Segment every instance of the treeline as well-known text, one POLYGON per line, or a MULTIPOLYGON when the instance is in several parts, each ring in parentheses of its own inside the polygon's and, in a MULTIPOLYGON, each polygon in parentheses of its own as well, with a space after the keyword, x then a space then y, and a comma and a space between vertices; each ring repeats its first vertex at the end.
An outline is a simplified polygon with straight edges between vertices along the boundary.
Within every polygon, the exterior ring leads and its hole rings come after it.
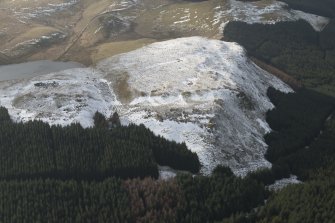
POLYGON ((250 210, 254 207, 263 203, 267 193, 262 185, 251 179, 244 179, 234 176, 229 169, 221 167, 216 169, 212 177, 193 177, 189 175, 182 175, 168 181, 159 181, 148 178, 142 180, 134 179, 124 181, 114 178, 109 178, 101 182, 45 180, 0 181, 0 208, 0 222, 7 222, 126 222, 213 222, 235 213, 250 210))
POLYGON ((335 222, 335 168, 335 119, 333 116, 327 123, 323 133, 307 148, 298 152, 291 157, 292 164, 299 168, 301 173, 305 176, 304 183, 296 185, 290 185, 280 191, 272 193, 268 199, 265 205, 248 212, 243 212, 231 215, 230 217, 223 220, 222 223, 278 223, 287 222, 298 223, 302 222, 307 223, 313 223, 318 222, 322 223, 335 222))
POLYGON ((320 133, 326 120, 331 114, 334 109, 334 99, 308 89, 302 89, 294 93, 285 94, 273 88, 269 88, 267 94, 271 101, 275 106, 274 110, 267 111, 266 120, 273 131, 269 133, 265 136, 265 141, 269 146, 265 156, 272 164, 282 157, 292 154, 310 144, 320 133))
POLYGON ((193 173, 197 173, 200 168, 200 163, 197 154, 188 150, 188 149, 185 143, 177 143, 173 141, 168 141, 161 136, 157 136, 153 134, 153 132, 146 128, 142 125, 136 126, 138 125, 131 124, 126 128, 121 126, 117 113, 116 112, 109 121, 100 113, 96 113, 94 117, 95 125, 105 129, 112 125, 113 126, 110 132, 111 136, 115 138, 133 142, 133 143, 143 145, 147 145, 150 147, 154 157, 157 163, 163 166, 169 166, 175 169, 182 170, 187 170, 193 173))
POLYGON ((287 177, 291 174, 295 174, 302 180, 306 179, 306 176, 309 170, 319 167, 325 162, 321 157, 327 157, 334 152, 322 148, 319 144, 317 147, 312 146, 323 137, 325 126, 326 121, 330 116, 334 110, 335 103, 333 98, 326 96, 314 91, 306 89, 301 89, 294 93, 286 94, 269 87, 268 95, 275 108, 267 113, 266 119, 273 131, 269 133, 265 136, 265 140, 268 145, 268 149, 265 156, 273 165, 271 169, 263 169, 249 174, 249 176, 262 182, 267 185, 273 183, 275 180, 287 177))
MULTIPOLYGON (((265 139, 269 147, 265 157, 273 163, 272 169, 265 169, 249 174, 249 177, 265 184, 271 184, 276 180, 294 174, 305 182, 300 185, 293 185, 271 195, 265 206, 257 208, 250 212, 234 214, 222 222, 229 223, 301 222, 311 223, 318 222, 334 222, 335 215, 334 208, 335 200, 333 194, 335 194, 334 182, 335 160, 335 119, 331 115, 334 110, 334 99, 324 95, 335 96, 335 22, 333 21, 320 33, 314 31, 308 23, 303 21, 295 22, 282 22, 274 25, 250 24, 239 22, 232 22, 227 25, 224 32, 225 40, 236 41, 245 47, 249 54, 284 71, 304 84, 305 88, 300 89, 294 94, 284 94, 269 88, 268 95, 277 108, 267 113, 267 122, 274 131, 267 135, 265 139)), ((303 4, 312 1, 299 1, 303 4)), ((313 2, 323 8, 319 2, 313 2)))
POLYGON ((269 145, 269 150, 273 164, 272 169, 265 169, 248 175, 247 177, 266 184, 271 184, 277 179, 288 176, 293 173, 305 182, 297 185, 290 185, 283 189, 276 192, 272 192, 264 206, 260 206, 250 211, 233 214, 228 218, 224 219, 221 223, 278 223, 287 222, 296 223, 335 222, 335 149, 335 118, 334 113, 329 113, 333 105, 333 99, 312 91, 304 89, 293 94, 285 94, 270 88, 268 94, 271 100, 277 107, 267 114, 267 120, 274 131, 267 136, 266 140, 269 145), (331 114, 328 118, 326 114, 331 114))
POLYGON ((292 173, 298 176, 301 180, 305 181, 310 180, 315 178, 315 170, 321 170, 321 175, 327 172, 322 170, 325 168, 328 169, 335 161, 335 120, 333 115, 330 120, 327 121, 319 136, 308 146, 284 157, 277 161, 278 165, 282 165, 284 163, 289 167, 292 173))
MULTIPOLYGON (((42 179, 26 180, 19 179, 11 180, 0 180, 0 211, 0 222, 140 222, 223 222, 246 223, 285 222, 332 222, 335 216, 333 211, 335 188, 334 176, 335 170, 335 119, 331 118, 323 128, 323 133, 313 140, 308 147, 281 153, 279 158, 274 159, 274 168, 279 161, 289 167, 289 173, 300 170, 299 177, 304 176, 305 183, 301 185, 294 185, 275 193, 269 193, 263 185, 264 179, 255 173, 243 178, 235 176, 228 167, 217 167, 211 176, 201 176, 179 175, 175 178, 166 181, 149 178, 123 180, 115 178, 109 178, 99 181, 71 180, 42 179), (292 159, 292 164, 287 160, 292 159)), ((286 94, 270 89, 268 93, 277 110, 269 111, 268 118, 270 126, 276 130, 272 133, 280 133, 278 139, 282 139, 281 145, 294 143, 295 138, 300 139, 307 137, 308 130, 316 129, 320 120, 326 117, 326 112, 332 103, 332 99, 306 90, 300 91, 295 94, 286 94), (286 132, 293 126, 297 130, 303 130, 302 125, 307 131, 286 132), (296 134, 289 138, 286 134, 296 134)), ((114 127, 109 131, 105 129, 106 125, 102 125, 95 131, 107 131, 110 138, 122 140, 131 138, 130 143, 138 142, 145 144, 141 139, 147 137, 143 131, 136 137, 136 128, 142 129, 136 126, 129 128, 133 131, 127 131, 121 127, 114 127)), ((12 123, 6 110, 0 108, 0 115, 1 129, 4 122, 12 123)), ((44 124, 39 122, 31 122, 37 124, 44 124)), ((57 127, 64 130, 68 128, 57 127)), ((271 175, 273 170, 268 170, 271 175)), ((0 164, 6 161, 2 160, 0 164)))
POLYGON ((279 191, 270 195, 265 205, 253 210, 249 212, 235 214, 224 220, 223 223, 278 223, 287 222, 298 223, 302 222, 307 223, 313 223, 318 222, 322 223, 335 222, 335 154, 335 117, 332 117, 327 123, 323 133, 310 146, 310 147, 300 151, 291 157, 291 163, 297 167, 304 176, 304 183, 296 185, 290 185, 279 191))
POLYGON ((326 181, 314 181, 296 185, 290 185, 276 193, 273 193, 267 201, 265 206, 260 207, 248 213, 240 213, 233 215, 229 218, 223 220, 222 223, 298 223, 331 223, 335 222, 335 215, 334 211, 335 203, 335 192, 334 185, 335 183, 334 178, 326 181))
POLYGON ((256 222, 260 223, 283 222, 287 222, 298 223, 302 222, 307 223, 313 223, 317 222, 322 223, 328 223, 335 222, 335 216, 334 212, 335 204, 335 191, 334 187, 335 183, 334 178, 326 181, 315 181, 300 185, 291 185, 278 193, 270 197, 265 207, 262 207, 258 212, 256 216, 256 222))
POLYGON ((218 166, 213 172, 211 177, 198 176, 194 178, 190 175, 177 177, 177 181, 182 189, 183 195, 182 200, 185 201, 185 205, 180 208, 182 217, 175 222, 190 222, 195 223, 212 222, 216 222, 237 213, 249 211, 253 208, 263 204, 265 199, 267 198, 268 193, 265 189, 264 185, 251 178, 247 177, 243 179, 234 175, 229 168, 218 166))
POLYGON ((134 125, 130 125, 128 129, 121 127, 116 128, 112 129, 111 134, 113 137, 125 140, 129 140, 135 143, 142 145, 149 145, 153 153, 153 155, 158 164, 165 166, 169 166, 175 169, 182 170, 187 170, 194 173, 198 172, 200 167, 200 163, 197 154, 190 151, 187 147, 185 143, 177 143, 172 141, 168 143, 164 143, 168 141, 161 136, 155 136, 150 130, 142 131, 145 127, 142 125, 138 126, 134 125))
POLYGON ((224 40, 237 42, 246 48, 249 54, 291 75, 307 87, 335 97, 335 22, 333 21, 321 32, 317 32, 306 22, 301 20, 294 22, 280 22, 272 25, 256 24, 251 24, 235 21, 228 23, 224 30, 224 40))
POLYGON ((168 141, 160 137, 156 137, 152 132, 143 126, 138 126, 132 125, 125 127, 115 127, 110 130, 98 127, 84 129, 78 124, 74 124, 66 127, 56 126, 49 126, 48 124, 38 121, 32 121, 25 123, 15 123, 11 121, 8 112, 5 108, 0 108, 0 179, 20 179, 37 178, 82 179, 103 179, 110 176, 115 176, 125 178, 151 176, 157 178, 158 174, 157 162, 163 165, 170 165, 173 167, 196 172, 200 169, 200 165, 197 155, 188 150, 184 144, 179 144, 168 141), (157 155, 157 161, 155 158, 155 153, 164 154, 160 156, 157 155), (174 158, 173 160, 165 160, 164 155, 167 159, 174 158), (162 151, 156 151, 162 148, 162 151))
POLYGON ((303 11, 327 17, 334 18, 335 16, 335 2, 332 0, 279 0, 286 3, 287 3, 290 7, 294 9, 303 11))

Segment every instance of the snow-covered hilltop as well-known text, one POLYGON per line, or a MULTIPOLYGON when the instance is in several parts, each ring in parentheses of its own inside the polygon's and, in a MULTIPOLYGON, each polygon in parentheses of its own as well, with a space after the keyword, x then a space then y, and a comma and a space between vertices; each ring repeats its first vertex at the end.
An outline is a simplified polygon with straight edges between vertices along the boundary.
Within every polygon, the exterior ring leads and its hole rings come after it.
POLYGON ((142 123, 157 133, 167 138, 181 142, 185 141, 190 149, 197 152, 203 165, 203 172, 208 173, 218 164, 225 164, 231 166, 236 173, 243 174, 251 169, 270 165, 264 158, 266 146, 262 138, 269 128, 265 121, 265 112, 273 107, 266 95, 267 88, 271 86, 286 92, 291 90, 278 79, 255 66, 246 56, 243 48, 236 44, 196 37, 171 40, 153 44, 135 51, 110 58, 100 63, 98 67, 102 72, 107 74, 105 78, 114 86, 126 80, 127 86, 123 85, 123 92, 117 92, 120 100, 123 104, 120 111, 124 120, 138 124, 142 123))
POLYGON ((14 81, 0 82, 0 104, 8 108, 13 119, 26 121, 32 119, 41 119, 52 124, 69 124, 73 122, 79 122, 86 127, 92 125, 92 117, 96 109, 108 116, 117 109, 125 125, 130 122, 138 124, 143 123, 155 133, 179 142, 185 141, 190 149, 197 152, 203 165, 202 172, 207 175, 218 163, 228 165, 238 174, 244 174, 248 171, 270 165, 263 157, 267 147, 263 139, 264 134, 270 130, 265 120, 265 112, 273 107, 266 95, 267 87, 272 86, 285 92, 292 90, 275 77, 264 71, 248 60, 243 49, 235 43, 230 43, 198 37, 190 37, 155 43, 143 48, 124 54, 112 57, 99 63, 96 69, 88 68, 71 69, 28 79, 24 81, 14 81))

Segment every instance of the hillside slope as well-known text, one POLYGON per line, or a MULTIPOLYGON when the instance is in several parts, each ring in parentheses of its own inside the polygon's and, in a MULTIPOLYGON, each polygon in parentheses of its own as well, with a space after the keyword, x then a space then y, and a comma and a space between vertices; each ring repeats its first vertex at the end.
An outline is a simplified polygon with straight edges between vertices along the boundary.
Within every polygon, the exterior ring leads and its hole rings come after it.
POLYGON ((267 147, 262 136, 270 130, 265 120, 265 113, 273 107, 266 94, 269 85, 286 93, 292 90, 275 77, 260 69, 247 58, 243 48, 236 44, 196 37, 191 37, 167 41, 153 44, 135 51, 110 58, 100 63, 96 69, 87 68, 78 68, 40 76, 24 81, 4 82, 0 84, 0 104, 8 108, 13 119, 26 121, 32 119, 41 119, 52 124, 60 124, 64 125, 74 122, 79 122, 85 127, 92 126, 93 113, 97 110, 108 116, 117 109, 124 124, 132 122, 136 124, 142 123, 157 134, 178 142, 186 142, 188 148, 197 153, 203 166, 202 172, 207 174, 218 164, 228 165, 238 174, 244 174, 248 171, 270 165, 263 157, 267 147))

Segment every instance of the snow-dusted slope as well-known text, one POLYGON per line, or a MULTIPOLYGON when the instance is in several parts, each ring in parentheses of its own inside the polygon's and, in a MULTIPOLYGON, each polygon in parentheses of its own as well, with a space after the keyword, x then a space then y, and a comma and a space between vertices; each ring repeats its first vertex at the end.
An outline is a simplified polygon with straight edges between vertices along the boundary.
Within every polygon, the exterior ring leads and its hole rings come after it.
POLYGON ((35 119, 39 119, 54 124, 67 125, 71 123, 79 122, 84 127, 88 127, 93 125, 92 117, 97 110, 103 113, 107 116, 115 109, 114 107, 117 103, 115 96, 105 80, 100 78, 102 76, 97 71, 87 68, 76 68, 39 76, 30 79, 22 80, 16 80, 4 82, 0 82, 0 105, 8 108, 11 116, 16 121, 26 121, 35 119))
POLYGON ((267 88, 271 86, 286 92, 292 90, 278 79, 262 70, 248 60, 243 49, 236 44, 196 37, 171 40, 153 44, 135 51, 110 58, 102 62, 98 66, 102 73, 106 73, 106 79, 114 86, 126 81, 127 85, 123 85, 122 91, 118 92, 119 100, 124 103, 120 111, 124 120, 129 122, 142 123, 157 133, 167 138, 181 142, 185 141, 190 149, 197 152, 203 165, 203 172, 208 173, 218 164, 225 164, 231 166, 235 172, 243 175, 246 171, 270 165, 263 157, 266 150, 266 145, 263 140, 263 135, 270 129, 265 121, 265 112, 273 107, 266 95, 267 88))
POLYGON ((221 10, 217 12, 217 18, 224 18, 228 16, 230 22, 232 20, 236 20, 243 21, 249 23, 275 23, 281 21, 293 21, 301 19, 307 21, 316 31, 320 31, 329 23, 330 19, 325 17, 290 9, 287 4, 279 1, 273 0, 264 0, 252 2, 246 2, 235 0, 230 0, 230 10, 221 10))
POLYGON ((276 191, 280 190, 285 187, 291 184, 296 184, 303 183, 299 180, 298 180, 297 176, 293 175, 289 175, 291 176, 289 178, 285 178, 278 180, 274 181, 276 182, 268 186, 268 189, 271 190, 276 191))
POLYGON ((8 108, 14 120, 26 120, 38 118, 54 124, 68 124, 74 122, 79 122, 86 127, 92 125, 92 115, 97 110, 109 116, 115 109, 120 113, 123 123, 133 122, 138 124, 143 123, 157 134, 179 142, 185 142, 191 150, 197 152, 203 165, 202 173, 207 174, 218 164, 228 165, 238 174, 244 174, 248 171, 270 165, 263 157, 267 147, 263 140, 264 134, 270 130, 265 120, 265 112, 273 107, 266 95, 267 87, 272 86, 285 92, 292 90, 275 77, 260 69, 247 58, 243 49, 235 43, 230 43, 198 37, 189 37, 156 43, 129 53, 118 55, 101 62, 96 69, 86 68, 72 69, 36 77, 22 81, 9 81, 0 83, 0 104, 8 108))
POLYGON ((22 20, 22 21, 33 18, 49 16, 57 12, 62 11, 76 4, 79 0, 57 0, 53 2, 55 3, 49 3, 46 1, 39 1, 41 2, 35 1, 29 5, 23 4, 23 5, 27 7, 12 7, 15 6, 15 1, 11 1, 12 3, 10 8, 9 8, 12 13, 22 20))

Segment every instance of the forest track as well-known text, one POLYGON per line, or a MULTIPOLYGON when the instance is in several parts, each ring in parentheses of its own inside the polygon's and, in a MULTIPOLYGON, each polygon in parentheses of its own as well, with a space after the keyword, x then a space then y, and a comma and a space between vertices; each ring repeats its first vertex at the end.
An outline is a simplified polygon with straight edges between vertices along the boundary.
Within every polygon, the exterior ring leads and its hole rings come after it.
POLYGON ((78 34, 75 34, 75 38, 74 39, 66 48, 63 53, 59 55, 56 59, 57 61, 62 59, 72 48, 78 41, 83 35, 84 33, 91 24, 97 19, 98 19, 103 16, 111 12, 109 11, 105 11, 95 16, 89 20, 89 21, 84 27, 78 34))

